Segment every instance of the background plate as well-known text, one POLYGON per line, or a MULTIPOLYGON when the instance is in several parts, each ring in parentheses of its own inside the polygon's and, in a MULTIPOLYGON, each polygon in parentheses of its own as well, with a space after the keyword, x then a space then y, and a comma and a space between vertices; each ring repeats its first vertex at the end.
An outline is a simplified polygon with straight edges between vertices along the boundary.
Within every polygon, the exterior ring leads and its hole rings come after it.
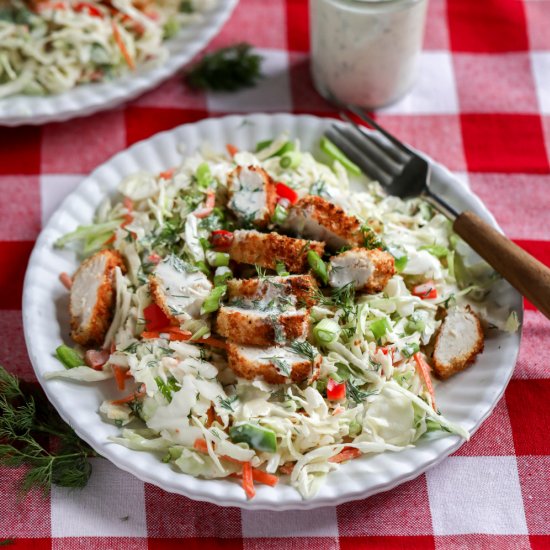
MULTIPOLYGON (((122 178, 140 169, 157 172, 179 163, 178 144, 186 144, 186 151, 192 151, 204 141, 221 151, 228 142, 244 149, 251 149, 258 141, 274 137, 284 131, 300 139, 304 149, 317 152, 320 137, 333 120, 306 116, 257 114, 204 120, 199 123, 184 125, 141 142, 118 154, 91 174, 67 197, 42 231, 33 251, 25 279, 23 299, 23 318, 26 343, 36 375, 49 398, 64 419, 99 453, 121 468, 146 481, 169 491, 221 505, 255 509, 307 509, 360 499, 389 489, 420 474, 443 459, 461 445, 462 441, 456 436, 420 441, 417 447, 398 453, 387 453, 351 461, 329 475, 325 484, 313 499, 303 500, 296 490, 283 483, 274 488, 259 485, 256 498, 248 502, 239 484, 224 480, 201 480, 175 471, 152 454, 134 451, 107 441, 108 436, 119 433, 118 428, 102 421, 97 411, 102 400, 114 396, 112 380, 93 386, 58 380, 45 381, 44 373, 61 368, 52 353, 62 340, 68 341, 68 294, 57 279, 60 272, 74 272, 78 265, 74 252, 55 250, 52 243, 61 235, 91 221, 96 208, 104 197, 113 193, 122 178)), ((521 335, 499 333, 486 340, 485 350, 473 367, 438 385, 436 390, 439 407, 449 419, 474 432, 490 413, 502 395, 514 369, 521 335)), ((433 186, 457 209, 469 208, 495 226, 495 220, 475 195, 443 167, 432 162, 433 186)), ((504 302, 515 310, 522 322, 522 303, 520 295, 509 286, 504 295, 504 302)))
POLYGON ((197 54, 220 30, 229 17, 239 0, 219 0, 214 9, 204 14, 203 21, 182 29, 175 37, 166 43, 170 54, 166 62, 156 68, 129 73, 112 81, 80 85, 62 94, 39 97, 21 95, 0 99, 0 126, 37 125, 49 122, 60 122, 71 118, 89 115, 98 111, 109 109, 134 98, 157 85, 174 74, 197 54))

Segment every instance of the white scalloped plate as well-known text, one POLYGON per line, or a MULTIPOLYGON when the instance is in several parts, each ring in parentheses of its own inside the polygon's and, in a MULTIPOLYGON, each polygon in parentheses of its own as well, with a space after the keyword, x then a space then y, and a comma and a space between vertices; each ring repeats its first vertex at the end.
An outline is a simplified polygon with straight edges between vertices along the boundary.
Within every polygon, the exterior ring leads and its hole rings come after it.
POLYGON ((216 7, 205 13, 202 22, 184 28, 172 39, 166 43, 171 56, 162 65, 148 70, 138 70, 111 81, 80 85, 64 93, 45 96, 29 96, 21 95, 0 99, 0 126, 37 125, 49 122, 60 122, 76 117, 86 116, 102 110, 109 109, 134 98, 159 84, 174 74, 197 54, 218 33, 237 5, 238 0, 218 0, 216 7))
MULTIPOLYGON (((63 271, 71 273, 78 267, 74 252, 54 250, 53 243, 61 235, 91 221, 95 209, 106 195, 113 193, 122 177, 141 169, 158 172, 179 162, 178 144, 184 143, 190 152, 206 140, 218 150, 222 150, 227 142, 242 148, 251 148, 257 142, 288 131, 292 137, 299 137, 305 150, 316 151, 320 136, 333 120, 306 116, 258 114, 205 120, 161 133, 118 154, 91 174, 67 197, 41 233, 31 257, 25 280, 23 300, 24 333, 30 357, 37 376, 50 400, 65 420, 99 453, 124 470, 165 490, 225 506, 232 505, 250 509, 307 509, 359 499, 390 489, 417 476, 460 447, 462 441, 456 436, 419 442, 418 446, 400 453, 387 453, 358 459, 344 465, 329 475, 325 484, 313 499, 303 500, 295 489, 284 483, 274 488, 259 486, 255 499, 247 502, 241 487, 232 480, 201 480, 175 471, 152 454, 134 451, 108 442, 108 437, 120 431, 114 426, 102 421, 97 411, 102 399, 114 397, 112 380, 91 386, 58 380, 45 381, 44 374, 60 368, 51 353, 62 340, 68 340, 67 293, 58 281, 58 274, 63 271)), ((490 413, 502 395, 514 369, 521 335, 500 333, 486 341, 485 350, 474 366, 437 387, 438 405, 447 417, 474 432, 490 413)), ((433 164, 433 184, 445 198, 458 209, 469 208, 496 226, 495 220, 477 197, 440 165, 433 164)), ((505 303, 515 310, 522 320, 522 298, 510 288, 505 295, 505 303)))

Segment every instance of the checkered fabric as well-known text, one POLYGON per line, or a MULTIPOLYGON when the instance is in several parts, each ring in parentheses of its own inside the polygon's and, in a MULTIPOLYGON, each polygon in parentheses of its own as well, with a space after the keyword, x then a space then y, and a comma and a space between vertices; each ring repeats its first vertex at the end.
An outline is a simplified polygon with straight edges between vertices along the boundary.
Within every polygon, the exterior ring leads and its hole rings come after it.
MULTIPOLYGON (((82 492, 55 488, 47 499, 34 492, 21 501, 15 489, 22 472, 4 469, 0 473, 0 539, 14 538, 14 548, 53 549, 230 549, 317 549, 404 548, 550 549, 550 323, 530 305, 526 304, 523 340, 515 374, 497 408, 471 440, 439 466, 388 493, 340 506, 300 512, 252 512, 195 502, 144 483, 98 458, 89 484, 82 492)), ((376 114, 380 122, 407 142, 424 151, 456 172, 484 201, 511 239, 549 265, 550 257, 550 0, 431 0, 418 81, 409 96, 376 114)), ((0 364, 26 379, 34 378, 23 340, 21 309, 22 282, 28 258, 39 231, 63 197, 93 168, 133 143, 180 124, 234 112, 295 112, 331 116, 335 112, 313 90, 308 71, 308 9, 306 0, 242 0, 231 19, 209 46, 209 50, 244 40, 256 45, 264 57, 265 77, 257 87, 233 94, 194 94, 184 87, 180 74, 144 96, 121 108, 64 123, 0 130, 0 364)))

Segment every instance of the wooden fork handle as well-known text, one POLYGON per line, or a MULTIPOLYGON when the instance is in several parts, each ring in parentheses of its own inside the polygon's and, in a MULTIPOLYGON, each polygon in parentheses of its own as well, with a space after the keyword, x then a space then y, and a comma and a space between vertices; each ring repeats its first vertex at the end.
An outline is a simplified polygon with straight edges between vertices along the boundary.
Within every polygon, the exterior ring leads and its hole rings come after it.
POLYGON ((529 299, 546 317, 550 319, 550 269, 526 252, 488 224, 471 211, 465 211, 456 218, 453 225, 454 231, 525 297, 529 299))

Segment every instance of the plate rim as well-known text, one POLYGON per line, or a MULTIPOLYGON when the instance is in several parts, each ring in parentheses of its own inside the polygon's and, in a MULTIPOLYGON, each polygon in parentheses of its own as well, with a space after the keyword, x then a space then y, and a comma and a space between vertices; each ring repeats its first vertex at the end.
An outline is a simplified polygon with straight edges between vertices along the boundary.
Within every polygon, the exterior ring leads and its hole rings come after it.
POLYGON ((29 108, 28 114, 12 113, 14 101, 24 103, 28 98, 31 102, 35 96, 25 96, 20 94, 0 99, 0 127, 17 127, 23 125, 37 126, 53 122, 64 122, 75 118, 79 118, 115 108, 140 96, 158 86, 174 75, 196 55, 211 42, 214 37, 220 32, 235 10, 240 0, 218 0, 219 4, 205 14, 205 20, 195 27, 200 31, 181 45, 177 51, 171 52, 168 58, 160 65, 132 73, 126 73, 111 81, 104 81, 97 84, 106 86, 100 89, 93 88, 94 84, 82 84, 60 94, 50 94, 39 98, 52 101, 29 108), (75 98, 73 92, 82 88, 82 86, 90 86, 91 97, 75 98), (49 106, 57 101, 62 101, 64 106, 51 112, 49 106))
MULTIPOLYGON (((104 446, 97 449, 94 443, 90 442, 90 436, 82 432, 77 424, 72 426, 76 433, 102 456, 116 466, 143 481, 155 485, 168 492, 181 494, 193 500, 207 502, 226 507, 238 507, 242 509, 279 511, 299 509, 313 509, 324 506, 333 506, 370 497, 376 494, 390 490, 421 475, 444 460, 466 442, 457 436, 446 436, 447 441, 455 440, 449 447, 429 461, 424 462, 409 472, 398 475, 390 481, 380 484, 376 484, 368 490, 349 491, 342 495, 322 500, 315 497, 284 504, 274 502, 259 502, 255 500, 229 500, 223 496, 221 502, 211 491, 199 492, 180 487, 176 488, 143 472, 138 473, 129 466, 110 456, 104 456, 104 446)), ((127 155, 147 142, 159 141, 170 134, 177 133, 187 127, 205 126, 214 122, 221 124, 260 118, 276 119, 280 117, 287 117, 291 119, 312 119, 318 123, 328 120, 346 124, 336 117, 320 117, 308 114, 276 113, 246 113, 242 114, 209 117, 196 122, 187 123, 156 134, 133 144, 99 165, 78 184, 61 202, 42 229, 34 245, 28 264, 24 279, 22 311, 25 343, 36 376, 43 390, 64 421, 71 425, 70 418, 59 404, 51 385, 45 379, 37 366, 38 360, 31 352, 31 338, 29 323, 30 275, 40 249, 44 246, 48 228, 56 223, 73 195, 77 195, 106 165, 115 164, 117 160, 127 155)), ((475 426, 469 430, 472 436, 490 415, 502 398, 515 369, 520 348, 522 334, 519 330, 510 368, 491 404, 483 415, 479 417, 475 426)), ((502 231, 492 214, 477 195, 443 165, 433 160, 429 155, 422 153, 432 166, 440 170, 449 178, 460 184, 463 193, 473 200, 482 211, 485 218, 496 228, 502 231)), ((517 311, 520 323, 523 329, 524 306, 522 300, 517 311)), ((211 481, 190 477, 195 480, 206 482, 211 481)), ((514 290, 517 298, 521 296, 514 290)), ((126 449, 132 453, 139 452, 126 449)))

